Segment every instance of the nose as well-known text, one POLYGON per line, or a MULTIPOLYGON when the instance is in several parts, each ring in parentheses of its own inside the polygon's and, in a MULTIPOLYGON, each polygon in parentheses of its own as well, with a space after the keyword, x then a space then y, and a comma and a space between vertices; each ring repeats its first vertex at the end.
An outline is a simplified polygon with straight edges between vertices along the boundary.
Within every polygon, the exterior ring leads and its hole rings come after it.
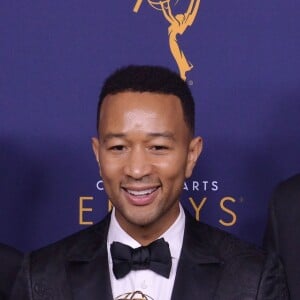
POLYGON ((125 165, 124 171, 126 175, 131 177, 137 180, 142 178, 150 174, 151 172, 151 163, 149 158, 146 152, 146 149, 141 148, 143 147, 139 147, 131 150, 125 165))

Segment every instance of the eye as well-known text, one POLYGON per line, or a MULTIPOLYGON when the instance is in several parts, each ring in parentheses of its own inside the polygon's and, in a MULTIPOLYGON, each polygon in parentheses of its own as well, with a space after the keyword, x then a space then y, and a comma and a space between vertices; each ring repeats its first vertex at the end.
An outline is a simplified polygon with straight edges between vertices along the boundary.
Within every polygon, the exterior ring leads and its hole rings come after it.
POLYGON ((150 147, 150 150, 155 153, 160 154, 166 153, 170 148, 168 146, 164 145, 154 145, 150 147))
POLYGON ((168 149, 168 147, 163 145, 156 145, 152 147, 154 150, 163 150, 168 149))
POLYGON ((123 151, 127 148, 123 145, 115 145, 110 147, 109 146, 108 150, 118 152, 123 151))

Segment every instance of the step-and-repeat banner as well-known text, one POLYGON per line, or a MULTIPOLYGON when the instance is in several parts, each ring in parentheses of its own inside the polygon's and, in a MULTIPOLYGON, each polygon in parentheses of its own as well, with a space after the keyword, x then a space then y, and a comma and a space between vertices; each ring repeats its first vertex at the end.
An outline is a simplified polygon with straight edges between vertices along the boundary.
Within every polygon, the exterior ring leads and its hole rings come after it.
POLYGON ((1 206, 0 215, 0 241, 27 251, 43 246, 101 220, 110 208, 91 148, 91 137, 96 134, 96 110, 98 94, 104 78, 118 67, 130 64, 154 64, 166 66, 180 73, 190 86, 196 101, 197 133, 204 138, 204 150, 193 176, 185 184, 181 202, 196 218, 235 234, 245 240, 260 244, 266 221, 268 201, 272 190, 279 181, 300 171, 300 4, 299 0, 271 1, 262 0, 228 1, 214 0, 93 0, 87 1, 65 0, 22 1, 0 0, 0 177, 1 206))

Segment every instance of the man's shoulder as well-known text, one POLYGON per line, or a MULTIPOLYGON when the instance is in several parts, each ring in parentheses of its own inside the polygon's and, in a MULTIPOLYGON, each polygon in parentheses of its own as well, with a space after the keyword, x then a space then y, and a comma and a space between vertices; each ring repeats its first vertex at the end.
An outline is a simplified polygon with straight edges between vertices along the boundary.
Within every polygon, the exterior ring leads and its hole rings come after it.
POLYGON ((23 254, 19 251, 14 248, 4 244, 0 243, 0 258, 1 262, 0 279, 0 286, 2 282, 4 277, 14 276, 21 264, 22 258, 23 258, 23 254))
POLYGON ((300 173, 299 173, 297 174, 296 174, 288 178, 280 183, 279 186, 283 188, 293 188, 300 189, 300 173))
POLYGON ((0 253, 2 260, 10 259, 15 260, 21 260, 22 255, 21 252, 14 248, 4 244, 0 243, 0 253))
POLYGON ((300 173, 299 173, 279 183, 276 187, 273 193, 273 196, 271 201, 271 205, 278 210, 280 210, 291 205, 294 207, 298 205, 299 202, 296 200, 299 198, 300 194, 300 173))
POLYGON ((75 259, 81 257, 89 257, 93 255, 102 245, 106 243, 107 233, 110 219, 108 215, 102 220, 96 224, 83 229, 68 236, 60 240, 55 242, 36 250, 32 251, 29 255, 31 263, 46 261, 47 262, 52 262, 62 260, 69 260, 75 259))
POLYGON ((220 294, 220 298, 228 299, 242 299, 274 299, 289 299, 288 291, 283 267, 278 257, 275 253, 268 253, 255 245, 244 241, 227 232, 199 222, 197 232, 208 240, 208 246, 216 259, 218 268, 216 268, 222 275, 222 280, 220 280, 218 290, 220 294), (231 295, 229 298, 224 295, 231 295))
POLYGON ((0 279, 0 300, 2 295, 5 299, 9 296, 8 295, 12 287, 17 273, 21 265, 22 257, 22 253, 17 250, 16 249, 9 246, 1 243, 0 246, 0 258, 1 262, 0 279))
POLYGON ((249 242, 243 240, 230 233, 202 222, 199 222, 189 216, 188 217, 187 226, 188 234, 193 236, 193 238, 199 246, 199 248, 205 248, 207 252, 211 254, 223 262, 226 262, 237 259, 241 260, 245 259, 248 263, 264 264, 266 256, 266 252, 262 249, 256 245, 249 242))

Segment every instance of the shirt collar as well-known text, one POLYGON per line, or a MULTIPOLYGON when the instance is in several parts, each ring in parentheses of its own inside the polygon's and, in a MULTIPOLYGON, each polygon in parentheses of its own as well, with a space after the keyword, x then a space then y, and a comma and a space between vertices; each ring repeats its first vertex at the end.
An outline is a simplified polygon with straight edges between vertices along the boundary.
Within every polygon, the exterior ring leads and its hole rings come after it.
MULTIPOLYGON (((185 225, 185 213, 180 203, 180 211, 178 216, 174 223, 169 227, 167 231, 162 234, 159 238, 164 238, 169 244, 171 255, 173 259, 179 259, 181 251, 183 240, 184 231, 185 225)), ((114 207, 112 211, 108 234, 107 243, 108 251, 110 248, 110 246, 113 241, 117 241, 127 245, 133 248, 141 247, 141 244, 134 239, 123 230, 116 219, 114 207)))

